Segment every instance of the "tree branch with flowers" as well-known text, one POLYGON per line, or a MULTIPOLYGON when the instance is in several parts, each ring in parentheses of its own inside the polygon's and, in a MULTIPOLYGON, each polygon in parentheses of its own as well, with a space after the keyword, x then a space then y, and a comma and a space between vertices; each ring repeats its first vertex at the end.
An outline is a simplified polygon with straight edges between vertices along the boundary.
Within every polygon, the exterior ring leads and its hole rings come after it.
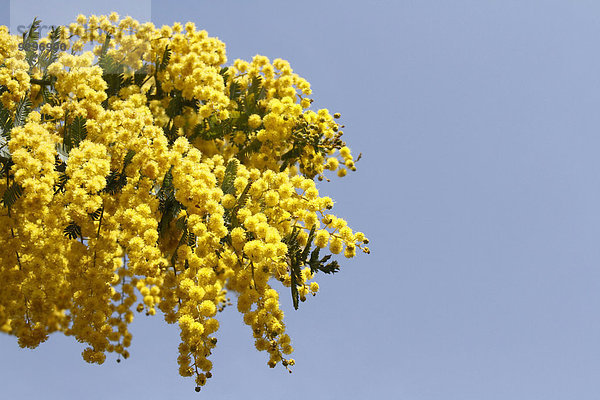
POLYGON ((159 309, 167 323, 180 325, 179 374, 195 377, 197 391, 212 375, 211 350, 216 346, 217 316, 236 294, 236 306, 255 339, 256 348, 269 354, 268 366, 283 365, 287 370, 295 363, 280 304, 280 293, 290 292, 294 308, 320 288, 314 278, 317 273, 334 274, 340 267, 334 256, 354 257, 358 251, 369 253, 365 234, 353 231, 344 219, 332 215, 333 199, 319 194, 315 181, 328 180, 328 172, 343 177, 357 162, 344 142, 340 114, 331 115, 327 109, 311 110, 310 84, 294 72, 287 61, 257 55, 249 62, 237 59, 228 67, 224 44, 191 24, 158 27, 113 14, 109 16, 80 16, 69 26, 54 27, 47 37, 40 38, 38 19, 22 37, 11 35, 6 27, 0 27, 0 292, 0 331, 16 336, 21 347, 34 348, 58 331, 88 345, 82 354, 87 362, 103 364, 108 352, 127 359, 132 338, 128 328, 137 311, 153 316, 159 309))

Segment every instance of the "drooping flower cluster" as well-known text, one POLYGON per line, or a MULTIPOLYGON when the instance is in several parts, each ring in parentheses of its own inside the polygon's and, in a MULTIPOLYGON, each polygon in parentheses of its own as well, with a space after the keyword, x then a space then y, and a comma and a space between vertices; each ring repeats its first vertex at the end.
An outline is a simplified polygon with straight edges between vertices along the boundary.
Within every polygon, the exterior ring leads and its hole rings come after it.
POLYGON ((342 176, 356 168, 353 156, 342 139, 341 127, 327 109, 311 110, 310 84, 293 72, 288 62, 257 56, 250 62, 238 60, 226 68, 225 44, 189 23, 157 28, 151 23, 141 24, 129 17, 121 19, 114 13, 109 16, 79 16, 76 23, 53 30, 47 38, 38 38, 36 21, 22 40, 10 35, 5 27, 0 27, 0 194, 0 331, 17 336, 21 346, 34 348, 58 330, 88 345, 82 353, 87 362, 102 363, 111 351, 127 359, 132 337, 128 330, 135 311, 153 315, 160 309, 167 323, 178 323, 181 333, 178 361, 181 376, 195 376, 198 390, 212 375, 211 350, 216 346, 217 316, 229 303, 231 294, 237 294, 237 308, 254 335, 256 348, 269 353, 268 366, 293 365, 291 340, 285 329, 277 285, 291 292, 294 307, 318 290, 315 273, 336 273, 340 265, 331 256, 355 257, 357 250, 369 253, 365 234, 351 230, 344 219, 332 215, 333 199, 320 196, 314 179, 323 180, 328 169, 342 176), (94 45, 94 52, 81 52, 86 44, 94 45), (58 43, 72 50, 72 54, 60 51, 58 43))

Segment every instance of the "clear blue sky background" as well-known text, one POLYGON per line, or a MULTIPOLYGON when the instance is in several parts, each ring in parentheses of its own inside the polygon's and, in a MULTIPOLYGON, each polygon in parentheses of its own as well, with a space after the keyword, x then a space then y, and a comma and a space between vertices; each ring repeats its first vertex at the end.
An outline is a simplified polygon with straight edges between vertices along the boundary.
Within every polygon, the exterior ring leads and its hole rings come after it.
POLYGON ((90 399, 138 398, 217 399, 263 398, 455 400, 482 399, 600 399, 600 66, 600 4, 595 1, 292 1, 76 1, 13 1, 13 13, 9 15, 9 2, 1 3, 0 24, 28 24, 36 14, 49 23, 69 23, 78 12, 102 14, 113 10, 162 25, 190 20, 227 44, 229 61, 261 54, 290 61, 294 70, 312 83, 316 106, 342 113, 347 141, 355 153, 364 153, 357 172, 320 187, 323 193, 337 199, 336 212, 371 237, 372 253, 344 263, 338 276, 320 276, 322 292, 293 312, 287 292, 282 296, 297 361, 293 374, 267 368, 265 355, 254 350, 250 332, 234 308, 223 313, 218 348, 214 355, 214 376, 200 394, 193 393, 193 381, 178 377, 176 361, 177 329, 156 318, 138 317, 133 326, 132 358, 117 365, 112 357, 102 366, 85 365, 80 356, 83 345, 57 335, 34 351, 19 349, 14 338, 0 335, 1 398, 90 399))

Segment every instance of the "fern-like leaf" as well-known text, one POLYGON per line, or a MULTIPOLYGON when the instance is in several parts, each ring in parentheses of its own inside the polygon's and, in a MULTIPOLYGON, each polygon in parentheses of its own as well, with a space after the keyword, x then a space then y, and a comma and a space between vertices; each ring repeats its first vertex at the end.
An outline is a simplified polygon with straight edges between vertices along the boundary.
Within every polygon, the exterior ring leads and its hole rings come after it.
POLYGON ((169 46, 166 46, 164 51, 163 54, 162 60, 159 65, 158 67, 158 71, 164 71, 168 65, 169 62, 171 57, 172 52, 169 48, 169 46))
POLYGON ((10 139, 10 133, 13 126, 13 121, 8 110, 2 106, 0 102, 0 135, 4 137, 8 140, 10 139))
POLYGON ((65 186, 69 178, 68 177, 65 173, 62 173, 59 177, 57 182, 54 186, 54 190, 55 190, 54 194, 58 194, 60 192, 65 192, 65 186))
POLYGON ((8 208, 12 207, 21 196, 23 192, 22 193, 22 188, 18 183, 14 183, 6 189, 3 195, 2 200, 3 205, 8 208))
POLYGON ((106 185, 103 191, 112 195, 120 192, 127 182, 127 176, 125 170, 132 160, 136 153, 135 151, 129 150, 124 158, 123 166, 121 172, 117 171, 111 171, 106 180, 106 185))
POLYGON ((183 105, 184 105, 182 97, 181 98, 179 95, 175 95, 170 101, 165 112, 168 117, 173 118, 176 116, 181 114, 183 110, 183 105))
POLYGON ((340 267, 337 261, 333 261, 325 265, 324 262, 320 262, 319 270, 327 274, 333 274, 339 271, 340 267))
POLYGON ((92 221, 98 221, 102 215, 103 210, 102 206, 92 213, 89 213, 88 215, 92 221))
POLYGON ((196 246, 197 237, 194 233, 190 232, 188 232, 187 239, 187 245, 192 248, 195 248, 196 246))
POLYGON ((228 163, 226 167, 222 184, 221 188, 224 194, 233 194, 235 191, 234 182, 237 175, 237 171, 239 163, 238 159, 231 159, 228 163))
POLYGON ((58 59, 58 55, 60 48, 60 39, 61 33, 63 28, 60 26, 56 27, 52 25, 51 31, 49 36, 50 42, 44 51, 40 53, 39 61, 40 67, 44 70, 51 64, 58 59))
POLYGON ((29 30, 22 35, 23 41, 23 47, 28 50, 25 50, 26 56, 25 58, 31 68, 35 64, 37 57, 37 52, 33 49, 35 45, 36 46, 39 39, 40 38, 39 29, 41 22, 41 20, 37 20, 37 16, 32 23, 29 30))
POLYGON ((259 151, 263 143, 258 140, 259 139, 254 139, 253 141, 244 147, 240 149, 237 155, 238 158, 243 159, 247 158, 250 154, 255 153, 259 151))
POLYGON ((128 150, 125 157, 124 156, 124 161, 123 172, 131 162, 136 153, 134 150, 128 150))
POLYGON ((99 65, 101 60, 106 57, 108 51, 110 47, 111 35, 110 33, 107 33, 100 52, 99 57, 99 65))
POLYGON ((134 84, 137 86, 142 86, 148 74, 148 65, 144 65, 143 67, 138 70, 134 73, 134 84))
POLYGON ((69 142, 69 148, 73 148, 78 146, 81 141, 85 140, 87 135, 86 120, 83 116, 77 116, 69 126, 69 136, 68 134, 69 142))
POLYGON ((236 81, 232 81, 229 88, 229 96, 231 100, 235 101, 239 99, 242 93, 242 89, 240 84, 236 81))
POLYGON ((28 116, 31 111, 32 104, 28 96, 24 96, 19 102, 15 111, 14 126, 20 126, 24 125, 26 120, 28 116))
POLYGON ((77 239, 78 237, 82 237, 81 227, 72 221, 63 231, 64 236, 68 237, 70 239, 77 239))

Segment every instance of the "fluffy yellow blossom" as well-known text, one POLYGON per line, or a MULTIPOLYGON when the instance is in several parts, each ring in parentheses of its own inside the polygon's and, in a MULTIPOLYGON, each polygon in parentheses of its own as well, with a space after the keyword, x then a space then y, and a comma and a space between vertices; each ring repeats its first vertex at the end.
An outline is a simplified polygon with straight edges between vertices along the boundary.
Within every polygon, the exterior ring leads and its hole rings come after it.
POLYGON ((260 116, 256 114, 252 114, 249 118, 248 120, 248 124, 252 129, 256 129, 257 128, 261 125, 262 121, 260 116))
MULTIPOLYGON (((287 61, 256 55, 251 61, 235 60, 228 66, 224 43, 189 23, 158 27, 113 13, 107 16, 80 15, 59 34, 59 41, 70 51, 59 51, 47 62, 32 62, 20 48, 34 39, 12 36, 5 26, 0 27, 0 112, 3 124, 0 168, 0 331, 16 336, 21 347, 34 348, 59 331, 87 345, 81 354, 86 362, 102 364, 109 353, 117 353, 117 360, 128 358, 132 337, 129 328, 137 311, 151 317, 161 311, 166 323, 178 325, 181 340, 177 360, 181 376, 193 376, 198 390, 212 375, 211 356, 219 326, 219 314, 234 298, 258 350, 268 352, 268 366, 293 366, 291 339, 287 333, 279 293, 292 293, 293 306, 318 292, 317 273, 339 270, 338 261, 328 261, 332 254, 352 258, 358 250, 369 254, 366 235, 352 230, 345 220, 332 214, 333 200, 320 194, 314 180, 325 180, 324 171, 336 171, 339 177, 356 170, 357 162, 342 139, 341 127, 327 109, 311 110, 311 84, 295 73, 287 61)), ((39 41, 50 44, 48 36, 39 41)))

